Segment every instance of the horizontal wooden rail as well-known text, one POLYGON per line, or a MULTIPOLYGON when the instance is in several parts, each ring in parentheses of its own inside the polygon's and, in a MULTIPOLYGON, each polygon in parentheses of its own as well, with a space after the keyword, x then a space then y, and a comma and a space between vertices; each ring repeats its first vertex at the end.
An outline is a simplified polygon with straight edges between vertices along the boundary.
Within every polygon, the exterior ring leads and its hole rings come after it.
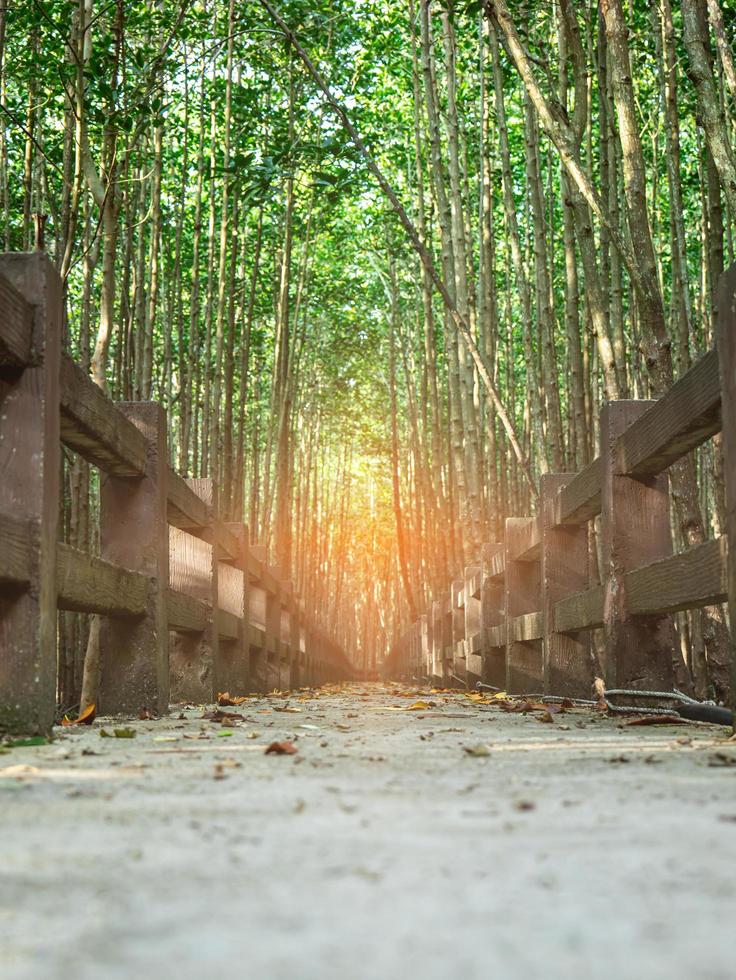
POLYGON ((497 626, 488 628, 487 633, 489 647, 497 649, 500 648, 505 647, 507 640, 507 631, 505 623, 497 626))
POLYGON ((553 524, 557 526, 570 525, 578 525, 592 519, 601 511, 602 461, 598 456, 558 492, 554 507, 553 524))
POLYGON ((170 525, 187 531, 194 532, 208 525, 212 519, 211 509, 202 498, 197 495, 185 480, 170 467, 167 478, 167 518, 170 525))
POLYGON ((0 317, 0 366, 22 367, 30 362, 32 354, 33 308, 22 295, 4 276, 0 275, 0 309, 3 313, 0 317))
POLYGON ((644 414, 630 426, 618 440, 617 447, 619 469, 621 473, 639 477, 660 473, 677 460, 718 432, 721 427, 721 400, 718 357, 716 350, 712 350, 703 357, 661 398, 644 414))
POLYGON ((556 632, 563 633, 568 633, 599 628, 604 625, 604 591, 601 585, 582 592, 573 594, 557 602, 554 608, 554 627, 556 632))
POLYGON ((62 442, 103 471, 118 476, 143 476, 146 467, 147 443, 143 434, 128 418, 124 416, 87 374, 68 357, 63 355, 60 367, 60 425, 62 442))
POLYGON ((475 654, 481 651, 482 645, 482 637, 481 633, 474 633, 466 638, 465 643, 465 650, 466 654, 475 654))
POLYGON ((505 556, 503 550, 501 550, 492 555, 488 568, 488 578, 492 580, 495 579, 502 579, 505 572, 505 556))
POLYGON ((230 612, 222 609, 217 609, 217 621, 218 633, 221 638, 230 639, 237 639, 240 634, 240 624, 242 620, 230 612))
POLYGON ((540 639, 544 636, 543 618, 542 612, 538 611, 518 616, 510 620, 508 626, 508 642, 528 642, 540 639))
POLYGON ((57 583, 58 607, 65 610, 125 617, 137 617, 145 612, 149 581, 144 575, 129 570, 78 550, 60 542, 57 546, 57 583))
POLYGON ((521 561, 532 562, 539 560, 540 554, 540 545, 541 539, 540 528, 538 519, 529 517, 525 529, 517 529, 515 533, 515 538, 518 546, 514 548, 514 553, 509 556, 515 560, 521 561))
POLYGON ((626 573, 624 578, 629 612, 634 615, 657 615, 706 606, 724 601, 727 597, 726 567, 727 559, 727 539, 723 537, 702 544, 686 551, 626 573))
POLYGON ((201 633, 205 630, 210 614, 210 608, 205 602, 177 590, 169 589, 167 599, 167 608, 169 629, 185 633, 201 633))

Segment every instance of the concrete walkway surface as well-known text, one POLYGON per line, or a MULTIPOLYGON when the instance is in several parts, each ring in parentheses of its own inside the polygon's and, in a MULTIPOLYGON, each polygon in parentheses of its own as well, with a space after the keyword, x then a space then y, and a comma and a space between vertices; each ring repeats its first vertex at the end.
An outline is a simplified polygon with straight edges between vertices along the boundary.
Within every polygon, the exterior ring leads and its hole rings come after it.
POLYGON ((640 727, 591 711, 509 713, 490 700, 378 683, 262 697, 218 709, 238 718, 201 718, 217 709, 175 705, 167 719, 129 722, 98 718, 92 726, 58 727, 51 745, 13 748, 0 755, 0 977, 4 980, 226 980, 528 980, 536 977, 731 980, 736 976, 736 744, 725 729, 693 724, 640 727), (269 743, 289 741, 297 753, 265 754, 269 743))

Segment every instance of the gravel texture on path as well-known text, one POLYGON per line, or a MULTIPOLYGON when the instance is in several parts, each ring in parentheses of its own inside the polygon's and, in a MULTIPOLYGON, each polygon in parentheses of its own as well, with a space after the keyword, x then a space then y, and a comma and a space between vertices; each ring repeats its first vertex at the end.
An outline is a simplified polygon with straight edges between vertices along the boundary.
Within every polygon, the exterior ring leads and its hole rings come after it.
POLYGON ((725 729, 693 724, 638 727, 593 711, 509 713, 490 699, 375 683, 256 698, 218 709, 238 718, 203 718, 213 707, 175 705, 166 719, 127 721, 99 717, 91 726, 57 727, 52 744, 0 750, 0 979, 5 980, 118 980, 241 977, 251 980, 509 980, 541 977, 733 980, 736 972, 736 746, 725 729), (265 754, 271 742, 291 742, 298 752, 265 754))

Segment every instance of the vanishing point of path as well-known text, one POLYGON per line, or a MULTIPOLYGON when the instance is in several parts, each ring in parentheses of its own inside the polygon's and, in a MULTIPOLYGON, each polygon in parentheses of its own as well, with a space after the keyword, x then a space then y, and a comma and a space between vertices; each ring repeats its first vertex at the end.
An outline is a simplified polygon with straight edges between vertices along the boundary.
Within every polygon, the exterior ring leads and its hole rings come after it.
POLYGON ((736 974, 736 745, 723 730, 701 725, 637 727, 579 708, 540 722, 542 711, 513 714, 459 693, 434 693, 374 684, 255 699, 222 710, 242 717, 210 721, 199 706, 175 707, 167 719, 123 722, 100 718, 90 727, 58 728, 52 745, 13 749, 0 758, 0 976, 5 980, 93 980, 249 978, 256 980, 474 980, 553 977, 731 980, 736 974), (296 754, 264 754, 274 741, 294 743, 296 754), (133 729, 136 737, 114 737, 115 729, 133 729))

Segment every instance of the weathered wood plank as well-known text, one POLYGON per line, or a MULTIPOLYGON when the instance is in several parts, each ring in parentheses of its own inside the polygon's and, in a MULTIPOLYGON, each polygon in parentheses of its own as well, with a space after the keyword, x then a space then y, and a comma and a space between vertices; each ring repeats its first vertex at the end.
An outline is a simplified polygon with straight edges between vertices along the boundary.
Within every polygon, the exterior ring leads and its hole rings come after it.
POLYGON ((482 604, 480 596, 481 565, 471 565, 465 568, 465 581, 464 627, 467 682, 469 687, 474 687, 477 682, 482 679, 482 659, 480 655, 480 637, 482 626, 482 604))
POLYGON ((481 680, 485 683, 500 687, 505 686, 505 650, 498 649, 505 647, 505 626, 503 638, 495 645, 491 644, 490 629, 502 626, 505 622, 505 586, 503 578, 493 577, 489 574, 494 559, 503 560, 504 546, 502 542, 488 542, 482 546, 481 553, 482 558, 481 617, 481 680))
POLYGON ((470 656, 473 655, 479 655, 481 651, 481 644, 482 638, 480 632, 474 632, 466 638, 466 655, 470 656))
POLYGON ((250 646, 258 649, 263 648, 265 644, 265 631, 252 622, 248 624, 248 635, 250 646))
POLYGON ((541 571, 539 562, 522 560, 513 557, 524 552, 530 538, 529 518, 507 518, 505 522, 505 612, 507 624, 506 669, 506 689, 513 693, 527 693, 541 690, 543 661, 541 643, 532 643, 543 637, 543 618, 541 612, 541 571))
POLYGON ((266 594, 265 590, 257 586, 251 586, 249 597, 249 622, 257 627, 261 630, 265 630, 266 626, 266 594))
MULTIPOLYGON (((178 504, 174 509, 174 514, 193 515, 183 520, 189 525, 189 531, 169 524, 170 566, 170 584, 173 588, 194 596, 207 604, 209 614, 205 628, 200 634, 176 632, 171 635, 170 661, 172 699, 198 703, 211 701, 217 694, 220 647, 217 617, 219 564, 214 556, 214 547, 200 537, 202 530, 193 519, 209 520, 209 530, 215 517, 216 503, 214 485, 212 479, 192 479, 180 482, 170 481, 178 504)), ((167 498, 167 520, 171 521, 172 508, 170 494, 167 498)))
POLYGON ((185 633, 200 633, 204 632, 211 617, 211 609, 207 603, 186 594, 169 588, 167 600, 168 626, 170 630, 185 633))
POLYGON ((243 577, 243 572, 239 569, 221 562, 218 569, 218 607, 239 618, 243 617, 243 600, 244 596, 243 577))
POLYGON ((496 626, 487 628, 486 632, 488 645, 490 648, 495 649, 506 647, 507 637, 507 632, 505 623, 496 626))
POLYGON ((467 683, 467 669, 464 640, 465 632, 464 579, 456 579, 451 584, 450 592, 451 614, 451 632, 450 639, 452 650, 452 671, 456 678, 460 678, 463 682, 467 683))
POLYGON ((555 628, 555 604, 565 596, 585 589, 588 584, 588 525, 555 525, 554 513, 559 491, 573 478, 575 474, 544 474, 541 479, 542 535, 542 607, 544 616, 543 677, 545 693, 574 697, 589 697, 593 678, 589 645, 590 636, 562 633, 555 628))
POLYGON ((0 365, 6 366, 21 367, 30 363, 32 354, 33 307, 5 276, 0 275, 0 365))
POLYGON ((607 687, 669 690, 673 682, 672 655, 676 643, 673 620, 667 615, 632 615, 624 580, 626 573, 672 555, 669 485, 666 473, 639 479, 618 472, 617 442, 633 422, 650 410, 651 402, 626 400, 606 403, 601 412, 601 451, 604 462, 602 494, 601 536, 603 564, 606 573, 604 674, 607 687))
POLYGON ((508 636, 509 642, 519 643, 535 641, 540 639, 544 636, 542 611, 537 611, 512 618, 508 625, 508 636))
POLYGON ((147 448, 146 439, 142 433, 101 390, 83 370, 65 354, 61 359, 60 378, 60 435, 63 442, 90 462, 111 475, 124 477, 141 476, 145 473, 147 448))
POLYGON ((212 596, 212 546, 199 538, 172 526, 169 531, 169 585, 174 590, 191 595, 211 604, 212 596))
POLYGON ((147 577, 76 549, 60 541, 57 546, 57 576, 58 608, 66 610, 122 617, 136 617, 144 614, 146 607, 149 581, 147 577))
POLYGON ((57 631, 56 545, 58 532, 61 450, 59 435, 59 368, 62 327, 63 298, 60 277, 45 254, 38 252, 26 255, 3 255, 0 259, 0 272, 34 309, 32 336, 33 362, 22 370, 2 373, 0 383, 0 511, 32 528, 32 552, 29 587, 20 593, 0 595, 0 731, 27 734, 47 734, 51 729, 56 705, 57 631))
POLYGON ((701 607, 724 601, 727 597, 727 580, 726 571, 728 547, 726 536, 715 540, 708 541, 687 551, 626 573, 624 579, 628 608, 631 615, 654 615, 701 607))
POLYGON ((590 629, 601 628, 604 624, 604 590, 602 586, 599 586, 565 597, 555 603, 554 610, 555 630, 560 633, 570 633, 590 629))
POLYGON ((726 512, 725 529, 730 545, 728 553, 727 574, 727 587, 731 627, 730 636, 731 671, 731 702, 736 718, 736 265, 732 265, 722 276, 718 288, 717 331, 722 400, 724 475, 726 498, 726 512))
POLYGON ((8 583, 25 584, 30 583, 32 574, 31 563, 31 528, 29 522, 17 520, 6 515, 0 513, 0 582, 8 583))
POLYGON ((601 497, 602 463, 598 456, 558 492, 552 511, 552 526, 585 523, 601 512, 601 497))
POLYGON ((210 525, 212 519, 212 512, 211 503, 199 496, 189 484, 174 469, 169 468, 167 490, 167 519, 169 524, 175 527, 192 532, 210 525))
POLYGON ((249 615, 249 580, 247 572, 249 549, 249 535, 247 525, 240 523, 218 524, 230 543, 231 558, 229 563, 219 561, 218 566, 218 606, 236 617, 239 623, 238 636, 230 641, 220 643, 217 680, 218 689, 242 694, 251 690, 251 654, 248 635, 248 620, 243 621, 243 617, 249 615))
POLYGON ((241 620, 230 612, 223 609, 217 609, 217 626, 219 638, 234 640, 238 639, 240 632, 240 624, 241 620))
POLYGON ((160 405, 152 402, 120 403, 119 409, 139 428, 147 447, 145 477, 133 480, 107 473, 101 481, 100 545, 101 557, 113 563, 143 574, 159 583, 160 587, 147 590, 147 602, 144 614, 136 619, 123 620, 102 616, 100 624, 100 659, 101 663, 100 708, 107 713, 137 714, 144 706, 164 715, 168 711, 170 690, 167 591, 169 576, 168 525, 166 519, 166 484, 168 451, 166 415, 160 405))
POLYGON ((481 599, 482 577, 482 570, 481 565, 468 566, 465 570, 465 592, 466 598, 470 598, 481 599))
POLYGON ((505 554, 502 546, 501 549, 495 553, 489 558, 486 576, 490 579, 503 579, 505 574, 505 554))
POLYGON ((525 527, 519 526, 514 533, 514 539, 516 543, 516 552, 506 557, 518 561, 534 562, 539 560, 541 554, 540 547, 541 537, 539 520, 536 516, 527 518, 525 527))
POLYGON ((721 394, 717 351, 711 350, 699 361, 660 399, 619 437, 616 447, 618 469, 621 473, 638 477, 660 473, 682 456, 698 446, 721 429, 721 394))

